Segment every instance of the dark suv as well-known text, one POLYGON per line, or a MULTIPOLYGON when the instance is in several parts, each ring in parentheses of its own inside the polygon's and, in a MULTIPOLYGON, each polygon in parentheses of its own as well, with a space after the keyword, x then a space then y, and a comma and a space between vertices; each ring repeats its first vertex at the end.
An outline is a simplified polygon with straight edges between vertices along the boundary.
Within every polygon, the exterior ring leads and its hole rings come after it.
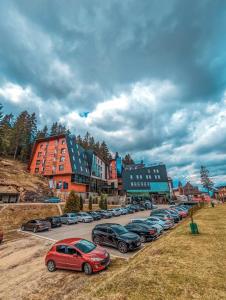
POLYGON ((54 217, 47 217, 45 220, 49 222, 50 222, 51 226, 51 228, 59 227, 63 226, 62 225, 60 217, 56 216, 52 216, 54 217))
POLYGON ((107 224, 102 224, 96 225, 94 229, 92 231, 92 239, 95 244, 111 246, 117 248, 121 253, 125 253, 129 251, 129 250, 133 250, 140 247, 141 245, 141 241, 139 235, 136 234, 132 232, 130 232, 123 226, 118 224, 110 223, 105 223, 107 224))

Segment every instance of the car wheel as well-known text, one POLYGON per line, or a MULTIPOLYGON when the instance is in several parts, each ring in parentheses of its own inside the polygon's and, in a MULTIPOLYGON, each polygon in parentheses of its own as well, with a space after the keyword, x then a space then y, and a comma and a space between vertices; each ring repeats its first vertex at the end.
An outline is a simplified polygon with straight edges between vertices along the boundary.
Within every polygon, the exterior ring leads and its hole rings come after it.
POLYGON ((33 229, 34 234, 35 233, 37 232, 37 228, 35 226, 33 229))
POLYGON ((47 268, 49 272, 54 272, 56 270, 56 266, 54 261, 53 260, 49 260, 47 263, 47 268))
POLYGON ((83 269, 85 274, 87 275, 91 275, 93 271, 91 265, 89 263, 85 263, 83 269))
POLYGON ((141 243, 145 243, 146 241, 146 237, 143 235, 141 235, 140 238, 141 243))
POLYGON ((122 253, 124 253, 128 252, 128 245, 127 247, 126 243, 122 242, 119 242, 118 246, 118 250, 122 253))
POLYGON ((68 226, 70 224, 68 220, 66 223, 68 226))
POLYGON ((93 238, 93 240, 94 244, 99 245, 101 244, 101 240, 100 237, 97 236, 93 238))
POLYGON ((82 219, 82 222, 85 223, 85 219, 82 219))

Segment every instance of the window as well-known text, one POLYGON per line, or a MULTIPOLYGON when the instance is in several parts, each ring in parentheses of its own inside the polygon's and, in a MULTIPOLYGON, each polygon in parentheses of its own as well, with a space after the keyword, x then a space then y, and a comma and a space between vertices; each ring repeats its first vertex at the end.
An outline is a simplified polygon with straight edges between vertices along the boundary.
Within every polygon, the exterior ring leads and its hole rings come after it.
POLYGON ((139 175, 136 175, 136 178, 139 179, 139 175))
POLYGON ((52 172, 53 170, 55 173, 56 169, 56 166, 53 166, 52 168, 52 172))
POLYGON ((73 145, 72 139, 71 141, 70 139, 70 144, 73 145))
POLYGON ((61 154, 67 153, 66 152, 66 148, 62 148, 61 150, 61 154))
POLYGON ((62 145, 63 145, 67 142, 64 140, 66 139, 62 140, 62 145))
POLYGON ((39 168, 35 168, 35 173, 39 173, 39 168))
POLYGON ((83 171, 82 165, 80 168, 81 171, 83 171))
POLYGON ((78 256, 78 252, 76 251, 77 250, 71 247, 67 247, 67 254, 72 255, 77 254, 78 256))
POLYGON ((142 179, 142 175, 140 175, 140 179, 142 179))
POLYGON ((65 160, 65 156, 61 156, 60 158, 60 162, 64 162, 65 160))
POLYGON ((64 165, 59 165, 59 171, 63 171, 64 169, 64 165))
POLYGON ((43 144, 40 144, 40 149, 44 148, 43 147, 43 144))
POLYGON ((134 184, 135 187, 137 185, 135 181, 134 184))
POLYGON ((149 172, 147 173, 150 173, 150 169, 146 170, 149 172))
POLYGON ((156 169, 156 173, 159 173, 159 171, 160 170, 156 169))
POLYGON ((41 157, 42 156, 42 152, 38 152, 38 157, 41 157))
POLYGON ((137 182, 137 186, 139 187, 140 186, 140 182, 137 182))
POLYGON ((133 179, 133 175, 130 175, 130 179, 133 179))
POLYGON ((37 160, 36 163, 37 166, 40 165, 40 160, 37 160))
POLYGON ((133 186, 133 182, 131 182, 131 186, 133 186))
POLYGON ((74 153, 74 149, 72 147, 71 149, 72 153, 74 153))
POLYGON ((63 182, 63 189, 66 190, 68 189, 68 183, 67 182, 63 182))
POLYGON ((56 245, 56 250, 59 254, 60 253, 66 254, 66 248, 68 248, 64 245, 59 245, 57 247, 56 245))
POLYGON ((139 183, 142 185, 140 186, 143 186, 143 182, 139 183))
POLYGON ((61 189, 62 187, 62 181, 59 181, 57 184, 56 189, 61 189))
POLYGON ((81 159, 79 157, 79 162, 81 165, 81 159))

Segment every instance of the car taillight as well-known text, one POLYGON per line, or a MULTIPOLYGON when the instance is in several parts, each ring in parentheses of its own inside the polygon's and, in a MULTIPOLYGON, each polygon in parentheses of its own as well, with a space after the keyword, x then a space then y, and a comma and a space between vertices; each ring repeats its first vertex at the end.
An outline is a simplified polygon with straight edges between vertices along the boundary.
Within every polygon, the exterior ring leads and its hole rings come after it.
POLYGON ((155 234, 156 230, 152 229, 153 230, 149 230, 150 235, 151 234, 155 234))

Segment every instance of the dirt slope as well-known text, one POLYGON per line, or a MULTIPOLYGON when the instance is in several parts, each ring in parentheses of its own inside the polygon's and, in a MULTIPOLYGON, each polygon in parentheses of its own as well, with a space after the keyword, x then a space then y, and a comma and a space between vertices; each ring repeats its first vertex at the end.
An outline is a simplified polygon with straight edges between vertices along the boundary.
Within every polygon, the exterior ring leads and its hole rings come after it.
POLYGON ((6 191, 15 190, 20 193, 20 201, 24 202, 29 201, 36 201, 40 200, 44 196, 52 195, 48 185, 48 181, 44 178, 40 176, 32 175, 27 172, 27 165, 22 163, 18 161, 8 159, 0 158, 0 191, 6 191))

